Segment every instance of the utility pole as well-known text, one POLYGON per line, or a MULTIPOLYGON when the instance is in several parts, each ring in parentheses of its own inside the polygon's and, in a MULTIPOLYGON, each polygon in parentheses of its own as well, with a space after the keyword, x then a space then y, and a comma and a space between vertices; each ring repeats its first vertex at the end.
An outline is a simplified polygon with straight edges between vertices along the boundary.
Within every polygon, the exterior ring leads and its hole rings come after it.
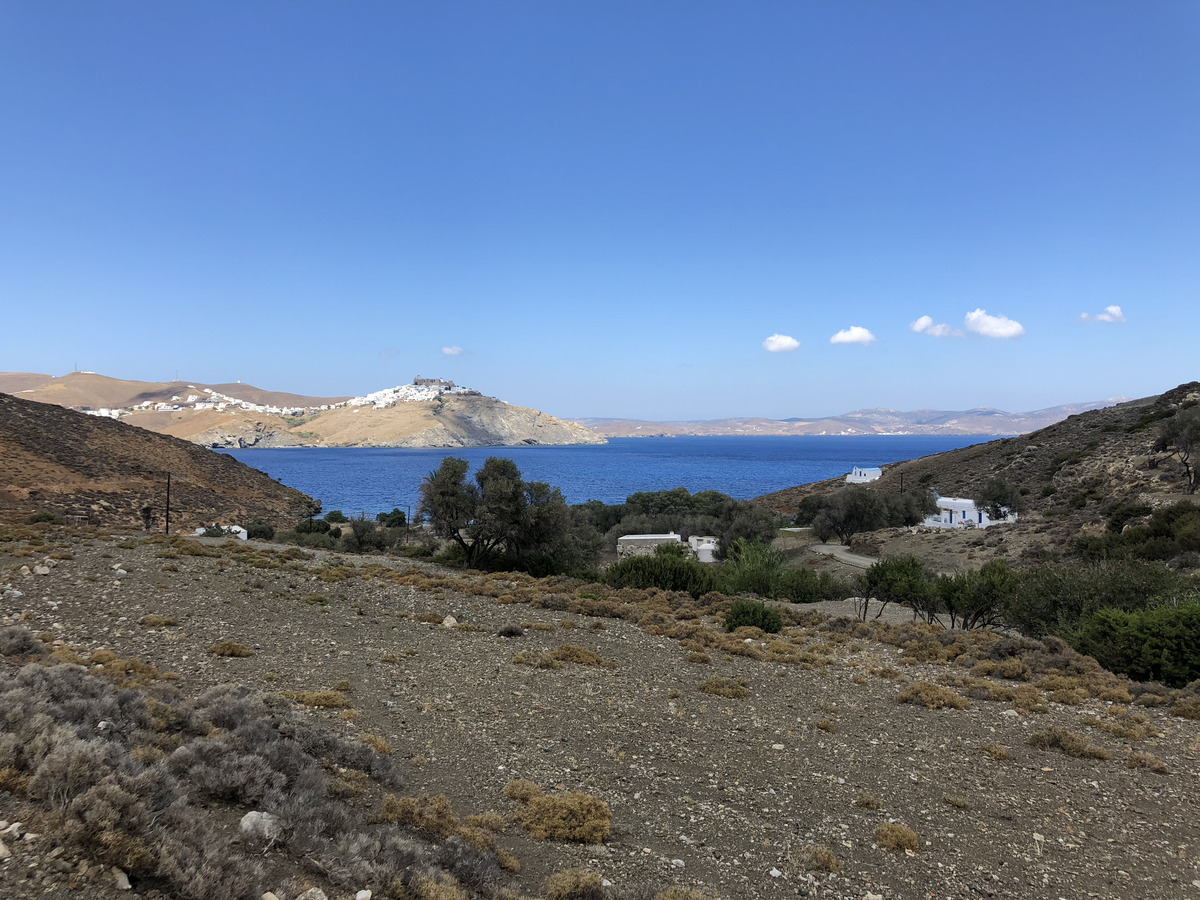
POLYGON ((170 531, 170 495, 171 475, 168 471, 167 476, 166 490, 165 533, 169 535, 170 531))

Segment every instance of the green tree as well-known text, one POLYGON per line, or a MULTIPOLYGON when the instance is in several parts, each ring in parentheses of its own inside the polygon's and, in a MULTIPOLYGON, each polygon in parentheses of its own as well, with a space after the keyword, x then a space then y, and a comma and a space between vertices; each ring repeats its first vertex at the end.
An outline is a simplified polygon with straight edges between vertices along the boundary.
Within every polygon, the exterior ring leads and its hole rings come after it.
POLYGON ((462 551, 466 567, 479 567, 502 556, 519 565, 536 561, 539 571, 553 571, 589 563, 599 548, 599 534, 589 527, 586 513, 573 514, 559 490, 543 482, 525 482, 514 461, 490 456, 471 480, 467 479, 468 461, 449 457, 422 481, 420 510, 438 536, 453 540, 462 551))
POLYGON ((1200 408, 1192 407, 1179 411, 1161 425, 1153 449, 1158 452, 1167 451, 1173 456, 1177 458, 1183 467, 1187 483, 1187 493, 1195 493, 1197 486, 1197 473, 1193 458, 1200 449, 1200 408))
POLYGON ((1019 512, 1022 504, 1022 499, 1019 487, 1012 482, 1000 477, 992 477, 987 480, 979 493, 974 499, 976 506, 984 511, 994 520, 1002 519, 1011 514, 1019 512))
MULTIPOLYGON (((859 588, 865 600, 873 599, 881 603, 877 619, 889 603, 896 603, 907 606, 915 612, 930 621, 934 620, 939 606, 934 577, 921 560, 912 556, 898 556, 883 559, 866 570, 859 578, 859 588)), ((861 618, 866 618, 866 603, 861 606, 861 618)))
POLYGON ((877 492, 862 486, 851 486, 838 491, 829 497, 828 501, 814 519, 812 526, 814 533, 820 540, 825 541, 835 535, 847 545, 856 533, 877 529, 887 522, 887 509, 885 503, 877 492))

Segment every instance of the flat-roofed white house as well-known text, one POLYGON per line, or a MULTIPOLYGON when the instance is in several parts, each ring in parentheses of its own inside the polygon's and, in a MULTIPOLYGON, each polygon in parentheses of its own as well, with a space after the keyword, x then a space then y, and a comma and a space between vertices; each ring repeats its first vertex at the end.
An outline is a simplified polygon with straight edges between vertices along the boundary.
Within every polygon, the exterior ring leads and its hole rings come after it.
POLYGON ((948 529, 953 528, 973 527, 984 528, 994 525, 1015 522, 1019 516, 1014 512, 1001 519, 992 519, 986 511, 978 508, 972 499, 945 497, 934 494, 939 513, 927 517, 922 524, 928 527, 948 529))
POLYGON ((880 467, 863 467, 855 466, 851 473, 847 474, 845 481, 849 484, 858 484, 865 483, 877 480, 881 477, 882 471, 880 467))
POLYGON ((635 556, 653 555, 657 547, 662 544, 682 543, 681 535, 671 532, 664 534, 632 534, 619 537, 617 541, 617 554, 618 560, 635 556))

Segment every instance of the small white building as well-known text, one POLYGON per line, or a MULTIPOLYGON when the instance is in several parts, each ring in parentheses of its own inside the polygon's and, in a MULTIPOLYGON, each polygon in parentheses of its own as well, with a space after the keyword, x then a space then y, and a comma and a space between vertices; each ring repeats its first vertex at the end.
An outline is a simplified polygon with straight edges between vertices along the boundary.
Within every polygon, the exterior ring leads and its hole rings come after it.
POLYGON ((880 479, 883 472, 880 467, 863 467, 855 466, 851 473, 847 474, 845 481, 849 484, 859 484, 866 483, 880 479))
POLYGON ((978 508, 972 499, 945 497, 935 494, 935 499, 939 510, 937 514, 929 516, 921 523, 928 527, 947 529, 952 528, 988 527, 992 525, 1010 523, 1017 521, 1017 514, 1013 513, 1001 519, 992 519, 987 512, 978 508))
POLYGON ((682 543, 681 535, 672 532, 665 534, 633 534, 619 537, 617 541, 617 556, 619 560, 635 556, 653 555, 660 544, 682 543))
POLYGON ((702 563, 715 563, 718 546, 718 538, 714 536, 689 536, 688 545, 696 559, 702 563))

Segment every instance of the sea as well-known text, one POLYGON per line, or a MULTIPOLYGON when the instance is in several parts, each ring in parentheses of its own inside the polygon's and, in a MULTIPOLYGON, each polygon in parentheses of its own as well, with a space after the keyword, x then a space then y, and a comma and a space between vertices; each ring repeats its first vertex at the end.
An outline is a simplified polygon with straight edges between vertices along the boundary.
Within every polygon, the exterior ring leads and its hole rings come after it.
POLYGON ((713 489, 737 499, 748 499, 785 488, 843 475, 856 466, 878 466, 994 440, 995 436, 929 436, 872 435, 866 436, 738 436, 613 438, 605 445, 488 447, 450 450, 382 448, 286 448, 223 450, 231 456, 323 502, 324 511, 338 509, 350 516, 364 514, 369 517, 398 508, 411 514, 418 507, 420 482, 449 456, 467 459, 473 473, 489 456, 512 458, 527 481, 542 481, 559 488, 570 505, 594 499, 610 504, 623 502, 631 493, 686 487, 691 493, 713 489))

